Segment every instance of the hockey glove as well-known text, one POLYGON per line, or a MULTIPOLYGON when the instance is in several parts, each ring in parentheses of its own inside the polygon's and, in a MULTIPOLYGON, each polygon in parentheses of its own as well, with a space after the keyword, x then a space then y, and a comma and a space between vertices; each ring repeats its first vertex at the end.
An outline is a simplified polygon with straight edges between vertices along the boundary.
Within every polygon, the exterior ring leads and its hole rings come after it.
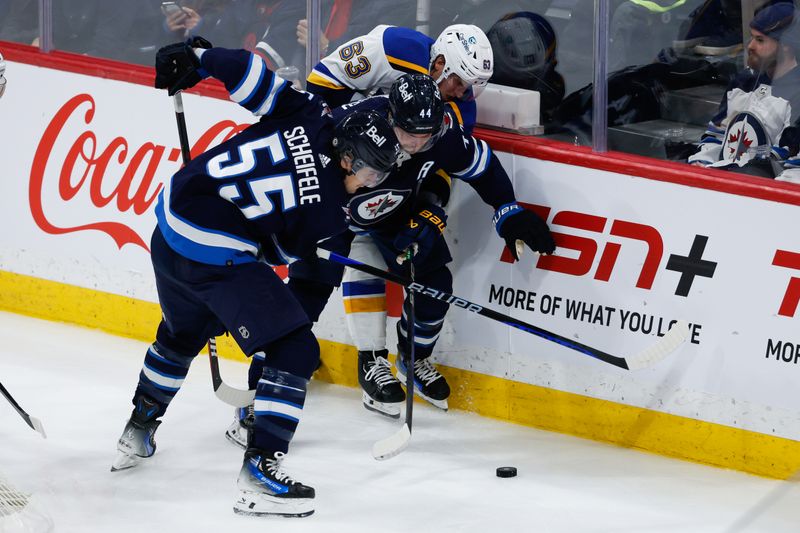
POLYGON ((209 75, 202 68, 199 60, 193 49, 198 48, 212 48, 211 43, 202 37, 193 37, 184 42, 172 44, 159 49, 156 55, 155 70, 156 68, 155 87, 161 89, 167 89, 170 96, 181 90, 188 89, 194 86, 209 75))
POLYGON ((413 245, 413 263, 418 264, 424 260, 434 247, 437 239, 440 238, 446 226, 447 215, 441 207, 432 204, 420 206, 419 210, 410 220, 403 230, 396 237, 393 244, 400 251, 404 250, 413 245))
POLYGON ((515 261, 520 260, 516 241, 521 241, 528 245, 534 251, 545 254, 552 254, 555 250, 555 242, 545 221, 533 212, 523 208, 515 202, 500 207, 496 212, 493 219, 497 232, 504 240, 515 261))

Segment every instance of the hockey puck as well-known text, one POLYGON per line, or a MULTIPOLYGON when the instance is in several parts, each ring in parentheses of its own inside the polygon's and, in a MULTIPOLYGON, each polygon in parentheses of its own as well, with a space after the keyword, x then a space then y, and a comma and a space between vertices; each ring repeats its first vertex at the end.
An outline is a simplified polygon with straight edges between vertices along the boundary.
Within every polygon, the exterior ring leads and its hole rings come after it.
POLYGON ((517 471, 516 467, 498 467, 496 470, 496 476, 502 478, 509 478, 517 476, 517 471))

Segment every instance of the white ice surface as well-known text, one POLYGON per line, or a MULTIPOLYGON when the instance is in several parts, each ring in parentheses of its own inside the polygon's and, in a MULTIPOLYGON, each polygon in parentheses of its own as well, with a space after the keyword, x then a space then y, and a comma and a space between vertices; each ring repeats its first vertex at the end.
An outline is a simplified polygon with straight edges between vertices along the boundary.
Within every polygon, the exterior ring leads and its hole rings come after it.
MULTIPOLYGON (((374 442, 398 430, 399 424, 364 410, 357 390, 312 381, 303 418, 285 465, 292 476, 317 488, 316 514, 304 519, 269 519, 235 516, 232 510, 242 453, 223 438, 234 411, 213 397, 206 356, 196 361, 157 434, 158 452, 149 462, 129 471, 110 473, 116 442, 132 407, 130 401, 147 345, 86 329, 0 312, 0 380, 28 413, 41 419, 50 438, 41 440, 0 397, 0 468, 17 486, 35 493, 54 520, 56 532, 104 533, 143 532, 239 533, 272 531, 421 532, 433 531, 530 532, 682 532, 800 532, 800 491, 795 483, 770 480, 490 420, 459 412, 444 413, 418 403, 410 447, 403 454, 384 462, 375 461, 369 452, 374 442), (510 479, 495 478, 496 466, 517 466, 520 475, 510 479)), ((235 386, 244 385, 246 365, 221 360, 224 380, 235 386)))

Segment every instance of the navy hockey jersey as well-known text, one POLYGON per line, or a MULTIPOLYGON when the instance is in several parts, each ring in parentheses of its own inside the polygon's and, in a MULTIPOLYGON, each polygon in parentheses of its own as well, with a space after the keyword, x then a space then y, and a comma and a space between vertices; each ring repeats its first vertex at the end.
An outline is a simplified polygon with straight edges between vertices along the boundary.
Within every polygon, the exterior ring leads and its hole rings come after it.
MULTIPOLYGON (((470 184, 484 201, 495 209, 515 201, 514 189, 507 174, 486 142, 467 134, 448 108, 445 114, 445 131, 430 149, 402 158, 386 180, 374 189, 360 189, 348 200, 348 209, 351 220, 351 230, 366 231, 398 229, 407 223, 420 183, 424 180, 440 180, 448 190, 452 176, 470 184)), ((339 119, 355 111, 373 110, 385 116, 389 115, 389 101, 387 96, 374 96, 333 110, 334 119, 339 119)))
POLYGON ((262 116, 261 120, 227 141, 197 157, 166 182, 156 208, 159 227, 170 247, 191 260, 212 265, 230 265, 263 260, 272 265, 285 264, 304 256, 313 255, 317 242, 345 230, 347 226, 344 208, 346 200, 342 171, 337 163, 326 155, 330 148, 334 122, 324 103, 318 97, 292 88, 290 84, 269 70, 261 58, 245 50, 214 49, 197 51, 203 68, 210 74, 224 82, 234 101, 262 116))

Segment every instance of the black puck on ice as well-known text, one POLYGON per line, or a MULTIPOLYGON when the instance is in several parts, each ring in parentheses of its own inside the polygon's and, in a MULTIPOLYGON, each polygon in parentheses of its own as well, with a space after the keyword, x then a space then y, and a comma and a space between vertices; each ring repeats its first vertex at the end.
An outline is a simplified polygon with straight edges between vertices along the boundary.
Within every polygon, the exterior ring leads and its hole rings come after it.
POLYGON ((517 476, 517 469, 514 467, 498 467, 496 470, 496 476, 502 478, 509 478, 517 476))

